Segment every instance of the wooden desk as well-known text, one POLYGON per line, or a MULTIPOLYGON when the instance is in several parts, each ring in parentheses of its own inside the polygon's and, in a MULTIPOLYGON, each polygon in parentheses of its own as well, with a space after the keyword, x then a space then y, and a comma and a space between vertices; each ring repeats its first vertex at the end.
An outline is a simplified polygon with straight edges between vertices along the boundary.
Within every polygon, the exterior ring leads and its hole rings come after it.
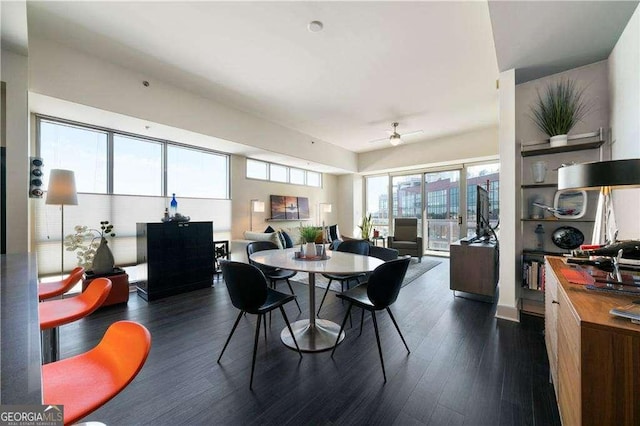
POLYGON ((563 425, 640 425, 640 325, 632 324, 630 320, 612 316, 609 312, 612 308, 630 303, 635 297, 605 294, 586 290, 583 286, 569 283, 560 271, 567 266, 562 258, 546 257, 545 322, 545 338, 552 377, 563 425))

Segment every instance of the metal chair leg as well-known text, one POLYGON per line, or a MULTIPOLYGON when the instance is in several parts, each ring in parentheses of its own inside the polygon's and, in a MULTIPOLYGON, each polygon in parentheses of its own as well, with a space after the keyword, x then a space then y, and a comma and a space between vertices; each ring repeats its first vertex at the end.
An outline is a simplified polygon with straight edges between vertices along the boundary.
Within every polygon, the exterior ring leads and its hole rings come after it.
POLYGON ((389 307, 386 308, 386 309, 391 318, 393 323, 399 334, 404 344, 406 349, 407 349, 408 353, 410 353, 410 351, 406 342, 395 319, 389 307))
POLYGON ((258 316, 255 335, 253 352, 252 363, 251 373, 250 384, 250 389, 252 389, 253 378, 254 374, 256 357, 257 348, 258 344, 260 328, 260 323, 262 319, 262 315, 259 314, 258 316))
POLYGON ((267 332, 266 317, 264 322, 263 323, 264 329, 264 333, 265 345, 267 342, 267 332))
POLYGON ((240 320, 244 312, 245 311, 240 311, 240 312, 232 328, 231 332, 228 337, 222 350, 217 361, 219 363, 221 358, 223 355, 231 339, 232 335, 233 335, 240 320))
POLYGON ((360 331, 359 336, 361 336, 363 328, 364 312, 366 311, 363 309, 361 309, 361 316, 360 331))
POLYGON ((386 382, 386 374, 385 370, 383 357, 380 340, 378 327, 376 318, 375 311, 371 311, 374 326, 378 349, 381 362, 384 380, 385 384, 386 382))
MULTIPOLYGON (((317 312, 315 316, 319 316, 319 314, 324 302, 329 290, 332 279, 330 279, 328 284, 325 290, 325 292, 322 299, 317 312)), ((313 291, 315 289, 309 289, 309 291, 313 291)))
MULTIPOLYGON (((292 287, 290 282, 289 279, 286 279, 286 282, 291 292, 291 294, 295 296, 295 294, 292 287)), ((300 313, 301 313, 301 309, 296 297, 294 300, 298 308, 300 313)))
POLYGON ((302 354, 300 349, 295 338, 295 336, 292 329, 284 308, 281 306, 279 307, 286 324, 289 331, 290 332, 295 345, 300 356, 300 358, 302 358, 302 354))
POLYGON ((340 337, 344 329, 344 327, 346 323, 347 317, 349 317, 353 303, 350 302, 347 312, 344 318, 337 336, 336 342, 332 351, 331 355, 332 359, 335 352, 335 351, 340 340, 340 337))

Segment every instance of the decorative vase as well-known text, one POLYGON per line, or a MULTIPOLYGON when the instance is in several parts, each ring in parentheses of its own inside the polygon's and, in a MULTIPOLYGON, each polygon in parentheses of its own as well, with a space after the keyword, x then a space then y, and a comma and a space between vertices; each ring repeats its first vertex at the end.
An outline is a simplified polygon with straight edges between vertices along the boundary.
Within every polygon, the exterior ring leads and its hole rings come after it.
POLYGON ((307 242, 305 248, 305 256, 307 257, 311 257, 316 256, 316 246, 315 242, 307 242))
POLYGON ((565 133, 564 135, 560 135, 552 136, 550 139, 550 146, 553 147, 557 147, 567 145, 568 141, 568 137, 565 133))
POLYGON ((542 183, 545 181, 547 169, 547 163, 544 161, 538 161, 534 163, 533 162, 532 167, 533 181, 536 183, 542 183))
POLYGON ((99 246, 97 249, 93 259, 92 269, 95 274, 103 274, 113 272, 114 266, 114 258, 112 253, 107 244, 107 240, 105 238, 101 238, 99 246))

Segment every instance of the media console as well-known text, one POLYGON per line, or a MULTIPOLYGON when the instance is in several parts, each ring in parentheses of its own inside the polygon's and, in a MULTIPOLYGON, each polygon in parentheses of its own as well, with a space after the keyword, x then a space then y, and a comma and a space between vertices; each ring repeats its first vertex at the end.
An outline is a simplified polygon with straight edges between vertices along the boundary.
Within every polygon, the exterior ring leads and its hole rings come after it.
POLYGON ((480 241, 468 243, 458 241, 450 244, 450 290, 459 291, 488 297, 493 300, 498 279, 498 251, 495 242, 487 241, 480 241))

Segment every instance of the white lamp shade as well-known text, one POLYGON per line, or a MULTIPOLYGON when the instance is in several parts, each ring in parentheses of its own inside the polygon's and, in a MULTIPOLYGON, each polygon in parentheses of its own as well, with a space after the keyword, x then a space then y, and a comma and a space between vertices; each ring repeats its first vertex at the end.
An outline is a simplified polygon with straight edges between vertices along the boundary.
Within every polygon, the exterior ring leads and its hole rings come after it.
POLYGON ((52 169, 50 173, 46 200, 45 204, 62 205, 78 205, 74 172, 70 170, 56 169, 52 169))
POLYGON ((332 211, 332 204, 328 203, 324 203, 326 204, 322 204, 322 212, 325 213, 331 213, 332 211))
POLYGON ((264 212, 265 210, 265 204, 263 201, 253 200, 252 201, 252 211, 255 212, 264 212))

